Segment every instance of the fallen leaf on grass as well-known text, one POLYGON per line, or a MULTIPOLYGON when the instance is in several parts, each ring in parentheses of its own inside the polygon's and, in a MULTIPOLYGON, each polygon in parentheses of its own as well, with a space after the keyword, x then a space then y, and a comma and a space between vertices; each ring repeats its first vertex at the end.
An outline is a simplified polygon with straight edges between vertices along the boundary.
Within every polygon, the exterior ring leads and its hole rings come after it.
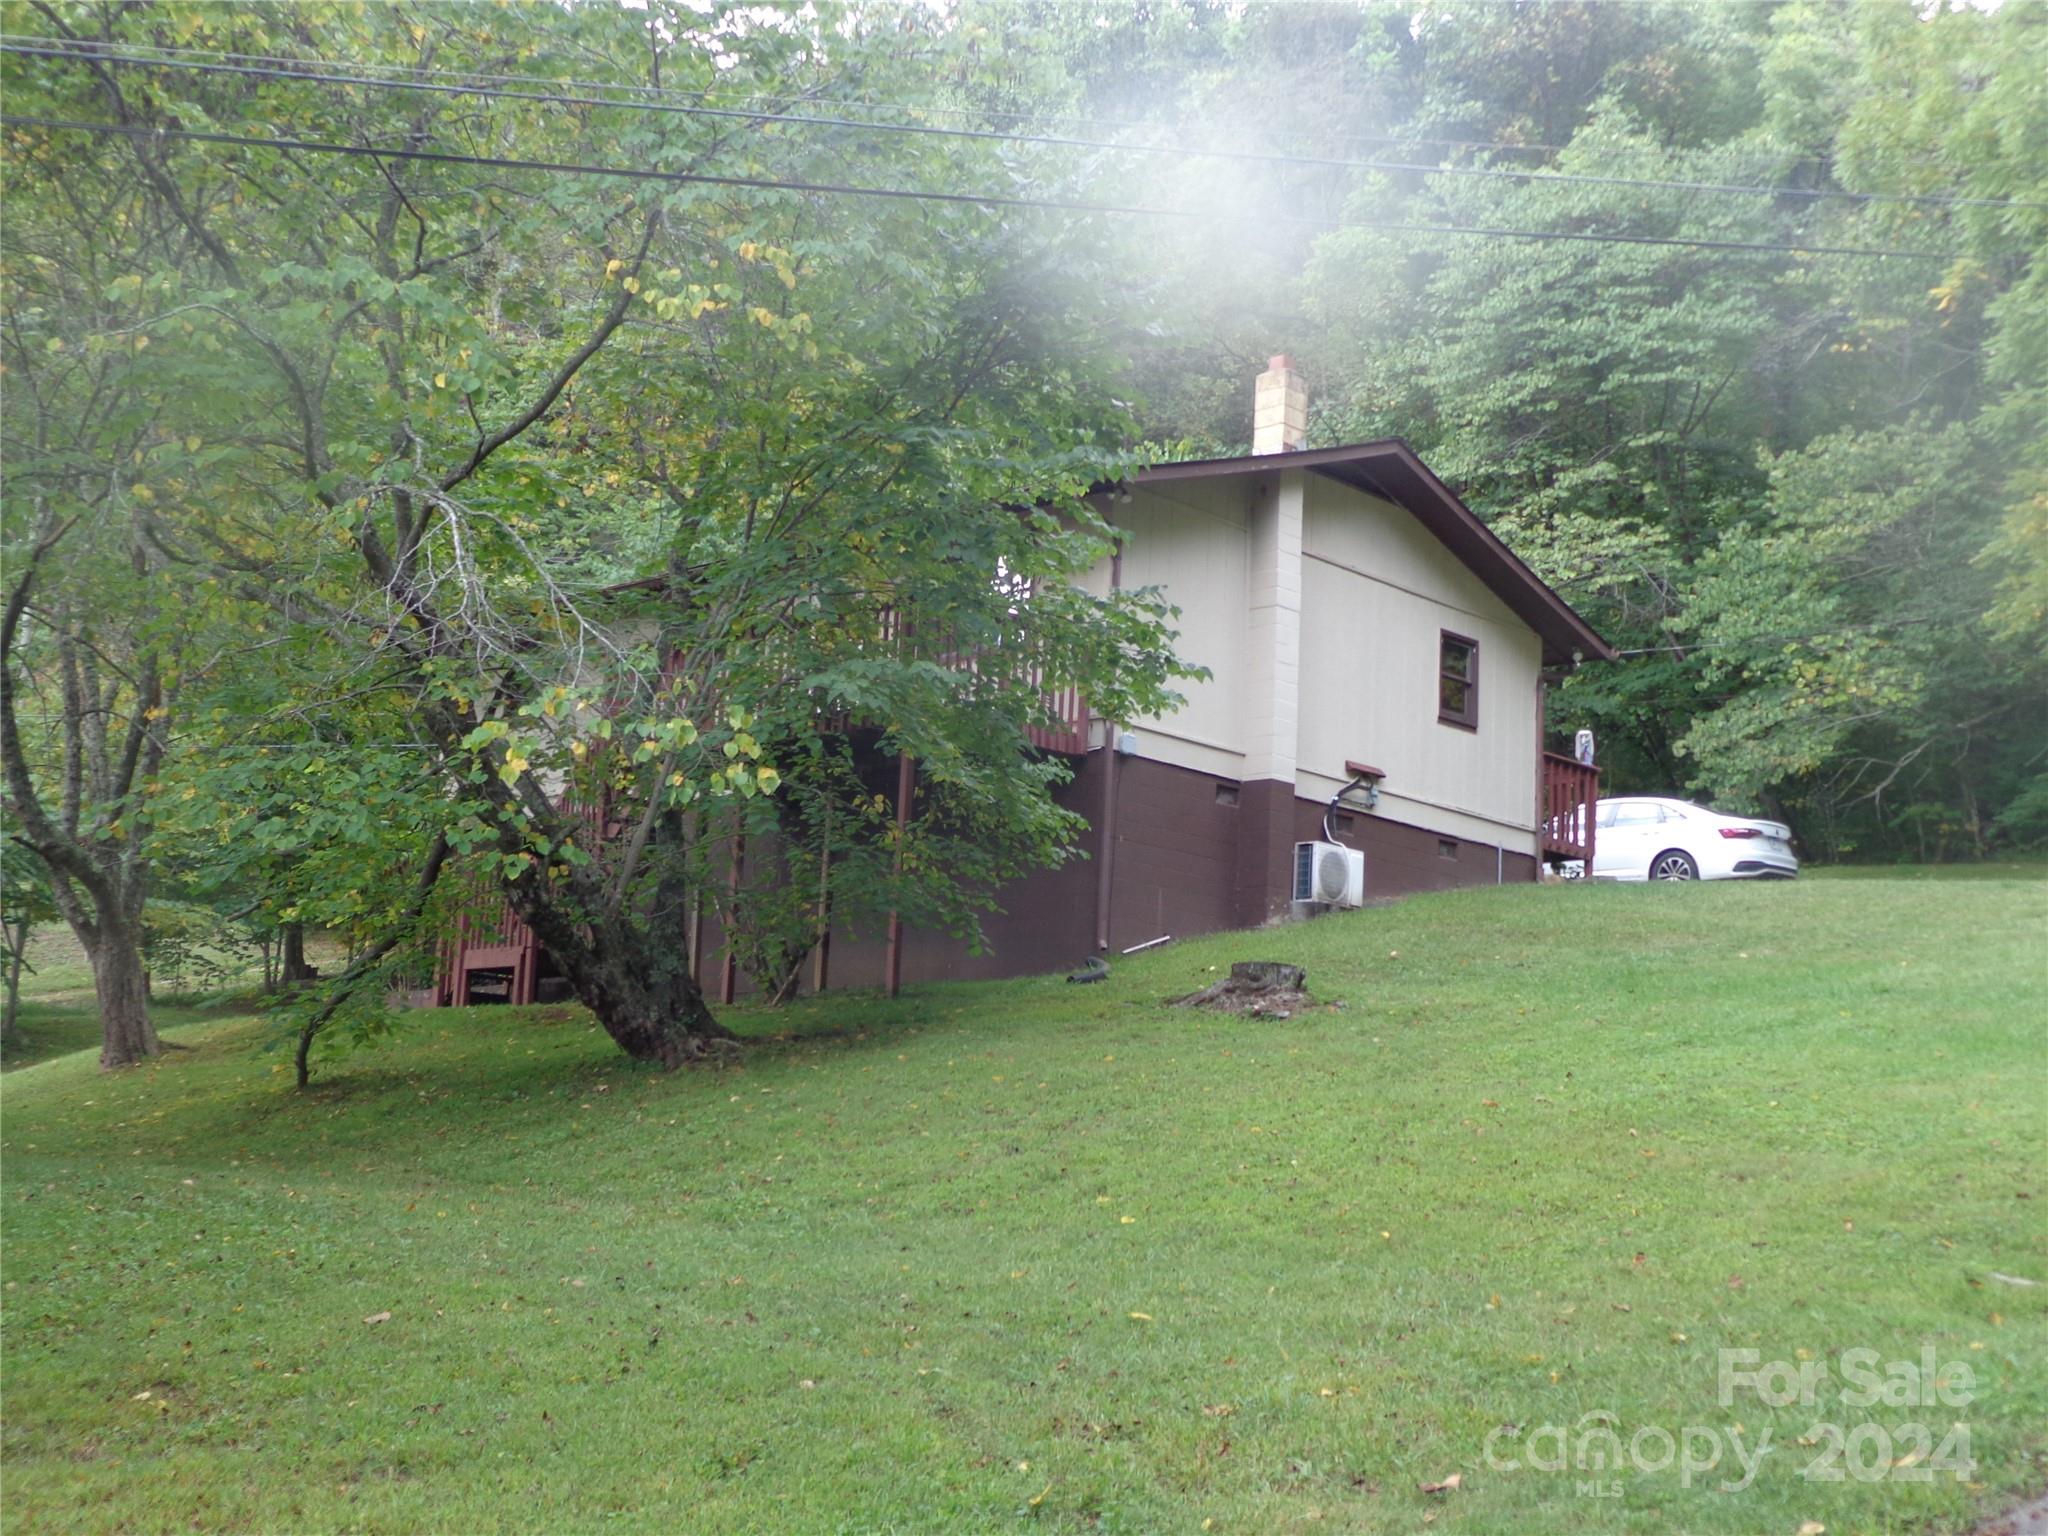
POLYGON ((1798 1527, 1796 1536, 1824 1536, 1826 1528, 1823 1524, 1817 1521, 1807 1520, 1798 1527))
POLYGON ((1150 1314, 1138 1311, 1133 1311, 1128 1314, 1131 1319, 1141 1321, 1150 1322, 1154 1320, 1150 1314))
POLYGON ((1226 1404, 1205 1405, 1202 1410, 1205 1415, 1213 1417, 1227 1417, 1235 1412, 1234 1406, 1226 1404))
POLYGON ((1462 1473, 1453 1473, 1440 1482, 1422 1484, 1420 1491, 1426 1494, 1436 1494, 1458 1489, 1462 1483, 1462 1473))
POLYGON ((393 1315, 390 1311, 384 1310, 363 1317, 363 1322, 367 1325, 377 1325, 390 1321, 393 1315))

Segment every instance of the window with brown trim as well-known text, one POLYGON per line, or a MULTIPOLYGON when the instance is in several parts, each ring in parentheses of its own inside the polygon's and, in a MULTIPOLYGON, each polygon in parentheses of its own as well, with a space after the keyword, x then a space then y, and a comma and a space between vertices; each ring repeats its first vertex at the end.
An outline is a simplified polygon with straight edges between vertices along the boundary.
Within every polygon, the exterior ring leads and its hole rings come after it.
POLYGON ((1477 728, 1479 679, 1478 642, 1445 630, 1440 632, 1439 687, 1439 721, 1469 729, 1477 728))

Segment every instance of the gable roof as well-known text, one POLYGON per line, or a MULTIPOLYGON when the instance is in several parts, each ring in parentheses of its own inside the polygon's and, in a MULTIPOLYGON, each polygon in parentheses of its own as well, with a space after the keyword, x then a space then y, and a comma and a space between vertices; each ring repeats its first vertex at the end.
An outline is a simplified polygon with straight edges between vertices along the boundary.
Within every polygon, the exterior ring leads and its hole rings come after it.
POLYGON ((1568 665, 1576 652, 1593 659, 1616 660, 1616 651, 1569 604, 1548 586, 1398 438, 1368 443, 1158 465, 1139 472, 1131 482, 1139 486, 1185 480, 1258 475, 1281 470, 1302 470, 1316 473, 1406 509, 1543 640, 1545 664, 1568 665))

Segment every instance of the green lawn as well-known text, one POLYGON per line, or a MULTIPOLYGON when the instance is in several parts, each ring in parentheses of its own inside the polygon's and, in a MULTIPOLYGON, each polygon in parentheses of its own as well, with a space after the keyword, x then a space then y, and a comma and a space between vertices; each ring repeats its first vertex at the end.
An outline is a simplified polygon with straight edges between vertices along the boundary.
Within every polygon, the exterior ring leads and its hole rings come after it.
POLYGON ((2048 883, 2014 879, 1478 890, 1143 955, 1094 988, 1043 981, 919 989, 893 1004, 845 994, 740 1021, 759 1040, 743 1068, 664 1076, 630 1068, 575 1009, 423 1014, 396 1046, 329 1064, 303 1099, 255 1021, 194 1024, 158 1067, 107 1077, 78 1055, 3 1080, 6 1527, 10 1531, 1368 1531, 1747 1532, 1958 1531, 2048 1485, 2048 1283, 2048 1246, 2048 883), (1717 1401, 1717 1348, 1834 1363, 1846 1349, 1969 1364, 1978 1388, 1967 1408, 1850 1408, 1838 1372, 1813 1407, 1717 1401), (1745 1492, 1671 1469, 1598 1474, 1489 1466, 1490 1431, 1526 1461, 1535 1432, 1599 1410, 1620 1424, 1773 1444, 1745 1492), (1873 1421, 1909 1455, 1908 1423, 1969 1425, 1975 1476, 1805 1482, 1809 1426, 1873 1421), (1324 1007, 1288 1021, 1255 1022, 1160 1007, 1236 956, 1301 960, 1324 1007))

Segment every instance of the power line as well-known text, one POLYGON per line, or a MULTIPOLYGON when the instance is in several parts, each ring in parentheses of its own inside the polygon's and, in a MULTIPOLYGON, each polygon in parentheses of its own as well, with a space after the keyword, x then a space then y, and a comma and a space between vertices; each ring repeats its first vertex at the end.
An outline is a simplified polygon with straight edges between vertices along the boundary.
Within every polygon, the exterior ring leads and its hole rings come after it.
MULTIPOLYGON (((805 103, 851 109, 1023 122, 1078 123, 1153 131, 1178 131, 1177 125, 1148 120, 1030 111, 1009 111, 796 94, 754 93, 730 98, 740 103, 805 103)), ((693 90, 636 83, 456 70, 419 65, 356 64, 351 67, 380 70, 386 73, 495 84, 525 84, 707 99, 717 93, 714 89, 693 90)), ((255 54, 158 44, 117 43, 81 38, 64 40, 66 46, 83 55, 118 48, 143 48, 153 55, 200 58, 260 64, 337 66, 330 60, 291 55, 255 54)), ((1504 153, 1560 153, 1566 146, 1544 143, 1521 143, 1408 135, 1332 134, 1334 142, 1398 145, 1412 143, 1504 153)), ((0 34, 0 40, 47 44, 52 40, 44 35, 0 34)), ((1821 156, 1795 156, 1791 163, 1826 163, 1821 156)), ((1283 131, 1282 137, 1305 138, 1307 133, 1283 131)))
MULTIPOLYGON (((1957 195, 1870 192, 1475 167, 1237 150, 1210 150, 996 130, 893 123, 770 112, 754 108, 687 106, 667 101, 624 101, 552 91, 528 92, 336 72, 325 61, 278 58, 288 69, 219 61, 253 56, 219 55, 214 59, 137 57, 98 46, 33 47, 4 41, 0 50, 31 58, 88 59, 144 68, 184 69, 275 79, 639 111, 882 133, 931 136, 1261 164, 1596 185, 1824 200, 2047 209, 2048 204, 1957 195)), ((591 89, 646 92, 655 88, 583 82, 563 82, 591 89)), ((456 76, 466 78, 545 85, 531 76, 456 76)), ((1462 141, 1414 139, 1455 145, 1462 141)), ((702 98, 709 92, 681 93, 702 98)), ((876 104, 838 103, 873 108, 876 104)))
MULTIPOLYGON (((805 103, 853 109, 1020 122, 1081 123, 1104 127, 1180 132, 1180 124, 1086 114, 951 107, 925 103, 881 102, 866 99, 758 92, 729 98, 737 102, 805 103)), ((683 96, 705 100, 719 93, 714 89, 688 90, 672 86, 461 70, 422 65, 355 63, 349 67, 380 70, 386 73, 497 84, 525 84, 623 92, 647 96, 683 96)), ((334 61, 298 55, 254 54, 173 45, 128 43, 76 37, 64 42, 79 51, 141 47, 154 55, 216 59, 252 63, 338 67, 334 61)), ((1421 144, 1498 153, 1562 153, 1570 146, 1536 141, 1520 142, 1435 137, 1417 134, 1376 135, 1342 131, 1329 136, 1333 142, 1392 145, 1421 144)), ((1784 156, 1789 164, 1828 165, 1832 157, 1821 155, 1784 156)), ((48 36, 0 33, 0 39, 48 43, 48 36)), ((1308 131, 1281 129, 1281 138, 1309 139, 1308 131)), ((1912 163, 1938 164, 1938 156, 1907 156, 1912 163)))
POLYGON ((6 40, 0 51, 26 57, 67 60, 92 60, 129 67, 184 70, 298 82, 444 94, 782 125, 841 129, 860 133, 923 136, 1243 163, 1575 185, 1592 185, 1718 194, 1954 207, 2048 208, 2048 203, 1947 194, 1874 192, 1451 165, 1132 143, 1079 137, 924 124, 884 123, 725 106, 688 106, 670 101, 622 101, 558 91, 510 91, 492 87, 394 79, 305 67, 307 61, 293 61, 290 68, 189 58, 147 58, 98 47, 32 46, 6 40))
POLYGON ((948 190, 926 190, 625 167, 347 144, 311 140, 242 136, 213 131, 0 114, 0 124, 58 131, 222 144, 229 146, 335 154, 378 160, 401 160, 604 177, 678 185, 691 184, 734 188, 1126 216, 1206 219, 1253 218, 1260 222, 1347 231, 1479 236, 1493 238, 1787 254, 1953 260, 1952 253, 1900 249, 1759 242, 1659 236, 1388 222, 1359 222, 1300 215, 1231 215, 1198 210, 948 190))

